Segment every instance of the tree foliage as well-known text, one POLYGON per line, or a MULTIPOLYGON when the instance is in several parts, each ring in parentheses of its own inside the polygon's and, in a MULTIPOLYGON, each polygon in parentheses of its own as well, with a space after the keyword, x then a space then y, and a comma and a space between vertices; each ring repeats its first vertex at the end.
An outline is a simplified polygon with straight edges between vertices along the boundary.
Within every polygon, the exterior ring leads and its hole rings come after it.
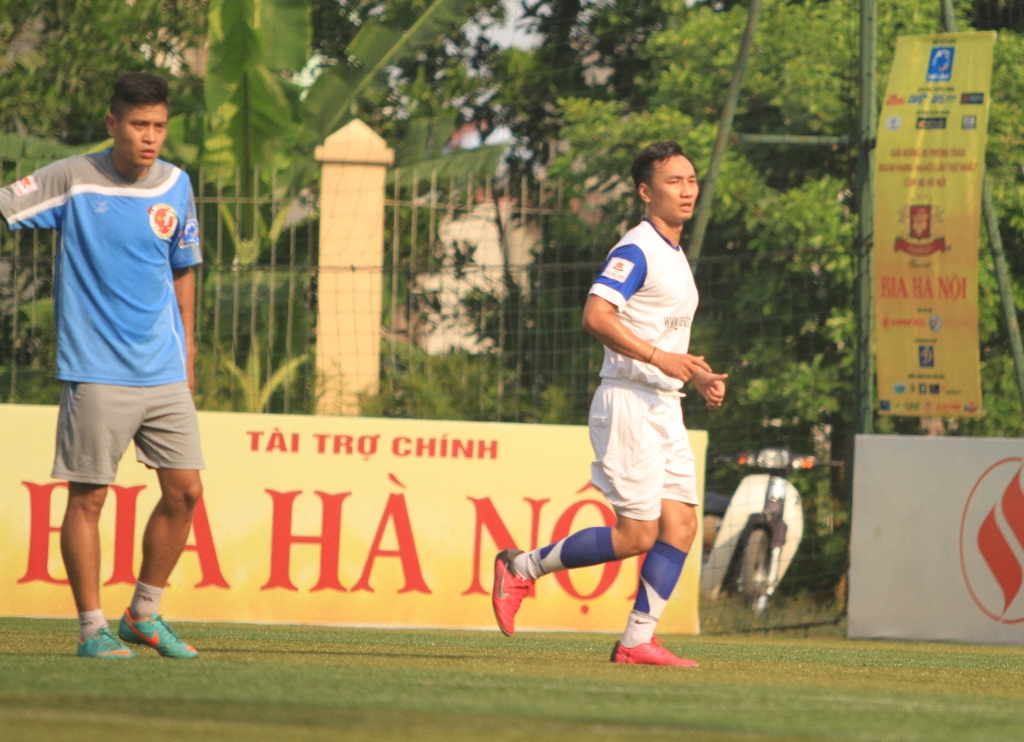
MULTIPOLYGON (((705 289, 693 336, 697 352, 707 352, 714 365, 731 372, 732 404, 712 417, 696 403, 686 407, 695 424, 710 427, 716 447, 743 448, 777 440, 808 448, 824 429, 840 447, 853 415, 852 362, 855 346, 854 322, 855 149, 733 146, 727 151, 697 281, 705 289)), ((552 172, 569 182, 580 200, 601 203, 600 213, 610 233, 602 243, 580 240, 585 256, 591 259, 612 244, 615 227, 638 217, 638 205, 622 182, 633 154, 646 143, 669 138, 679 140, 701 173, 706 166, 747 12, 741 3, 726 9, 666 0, 660 25, 638 49, 651 74, 635 81, 633 100, 607 100, 604 91, 589 91, 559 99, 560 136, 568 148, 552 161, 552 172)), ((738 109, 735 130, 754 133, 855 134, 857 108, 858 21, 856 5, 848 2, 789 2, 766 0, 738 109)), ((1024 274, 1024 192, 1019 143, 1024 137, 1024 68, 1024 38, 1004 29, 997 43, 988 157, 1004 239, 1016 276, 1024 274)), ((1024 431, 989 253, 981 252, 981 325, 983 381, 988 415, 980 421, 951 421, 950 429, 961 433, 1020 434, 1024 431)), ((879 97, 884 90, 897 35, 933 32, 940 27, 939 3, 928 0, 885 0, 879 3, 879 97)), ((918 432, 916 419, 880 419, 882 429, 918 432)), ((970 6, 959 4, 962 28, 966 28, 970 6)))
POLYGON ((201 93, 200 81, 186 63, 186 51, 201 44, 205 25, 202 0, 136 0, 133 4, 120 0, 1 0, 0 5, 0 132, 53 139, 68 144, 90 143, 107 138, 102 118, 107 110, 112 83, 121 73, 132 70, 156 71, 171 66, 179 75, 171 79, 172 106, 177 110, 191 110, 197 106, 201 93))

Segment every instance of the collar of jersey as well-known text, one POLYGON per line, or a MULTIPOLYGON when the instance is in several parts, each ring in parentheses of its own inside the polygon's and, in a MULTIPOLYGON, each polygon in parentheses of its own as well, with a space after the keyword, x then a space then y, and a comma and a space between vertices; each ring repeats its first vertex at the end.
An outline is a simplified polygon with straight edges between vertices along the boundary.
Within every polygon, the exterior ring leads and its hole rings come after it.
POLYGON ((650 218, 644 217, 643 221, 647 223, 656 233, 662 239, 673 249, 677 251, 681 249, 679 245, 676 245, 668 238, 662 233, 658 229, 650 218))

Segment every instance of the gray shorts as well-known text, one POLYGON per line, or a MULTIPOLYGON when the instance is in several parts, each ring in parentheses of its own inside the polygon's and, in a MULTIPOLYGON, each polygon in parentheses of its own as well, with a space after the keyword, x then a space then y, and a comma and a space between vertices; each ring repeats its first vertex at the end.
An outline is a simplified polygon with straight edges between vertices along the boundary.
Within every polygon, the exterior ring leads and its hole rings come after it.
POLYGON ((136 387, 91 383, 64 382, 57 427, 55 460, 51 476, 56 479, 92 484, 110 484, 115 480, 118 464, 131 440, 135 441, 137 460, 151 468, 197 470, 206 468, 201 451, 196 409, 186 382, 149 387, 136 387))

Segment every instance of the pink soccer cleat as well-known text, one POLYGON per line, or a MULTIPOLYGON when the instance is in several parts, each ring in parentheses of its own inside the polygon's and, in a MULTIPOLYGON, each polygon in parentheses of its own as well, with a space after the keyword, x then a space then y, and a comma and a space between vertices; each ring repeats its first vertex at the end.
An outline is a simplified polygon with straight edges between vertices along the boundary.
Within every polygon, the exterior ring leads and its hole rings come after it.
POLYGON ((611 662, 615 663, 683 667, 699 667, 699 663, 695 661, 678 657, 662 646, 657 638, 653 638, 650 642, 631 648, 624 648, 619 641, 615 643, 611 656, 611 662))
POLYGON ((492 590, 492 604, 496 620, 501 631, 507 636, 511 636, 515 630, 514 620, 524 597, 529 594, 534 581, 517 576, 512 569, 512 562, 522 551, 514 549, 506 549, 497 554, 494 565, 494 580, 492 590))

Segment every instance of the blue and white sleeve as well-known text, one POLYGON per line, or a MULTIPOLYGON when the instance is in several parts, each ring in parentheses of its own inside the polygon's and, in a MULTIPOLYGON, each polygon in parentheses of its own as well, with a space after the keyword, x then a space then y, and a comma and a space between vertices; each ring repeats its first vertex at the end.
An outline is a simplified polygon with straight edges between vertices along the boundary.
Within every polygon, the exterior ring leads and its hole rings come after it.
POLYGON ((181 223, 171 242, 170 262, 173 269, 182 269, 203 263, 201 250, 199 228, 195 203, 191 186, 188 186, 186 217, 181 223))
POLYGON ((44 167, 0 189, 0 214, 11 230, 26 228, 60 228, 63 221, 70 185, 70 170, 67 160, 60 160, 44 167))
POLYGON ((589 293, 596 295, 608 301, 621 309, 628 301, 644 284, 647 274, 647 262, 643 251, 636 245, 631 244, 618 247, 611 252, 600 274, 596 279, 589 293))

